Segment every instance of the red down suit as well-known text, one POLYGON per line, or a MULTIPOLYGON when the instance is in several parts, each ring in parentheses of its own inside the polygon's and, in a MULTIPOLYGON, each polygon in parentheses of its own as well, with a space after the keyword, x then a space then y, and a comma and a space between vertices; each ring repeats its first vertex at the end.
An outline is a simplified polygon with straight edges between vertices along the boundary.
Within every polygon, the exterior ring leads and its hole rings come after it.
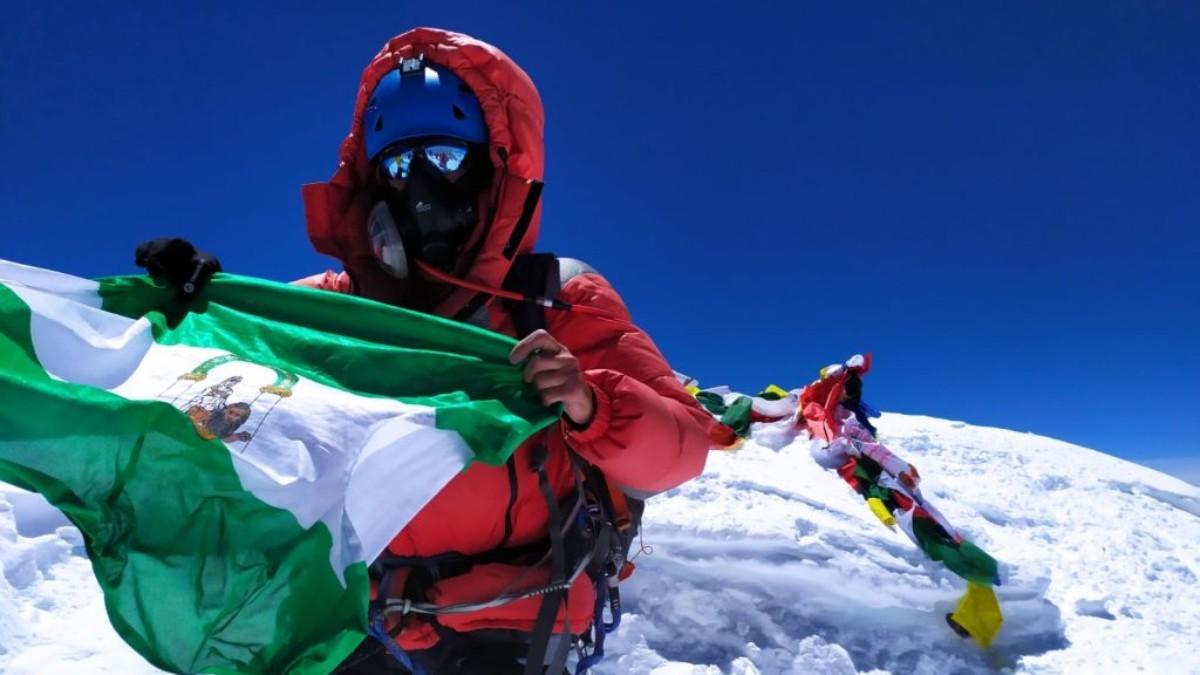
MULTIPOLYGON (((588 271, 568 280, 559 296, 568 303, 598 307, 616 319, 548 309, 545 328, 576 356, 596 397, 594 421, 580 430, 563 421, 529 440, 515 452, 518 480, 513 494, 506 467, 475 464, 451 481, 388 545, 398 556, 427 557, 454 551, 468 556, 494 550, 502 544, 509 512, 512 530, 506 548, 534 544, 546 538, 549 513, 529 460, 533 449, 543 443, 550 451, 548 469, 555 492, 565 499, 576 486, 567 446, 602 470, 610 483, 638 492, 658 492, 678 485, 702 472, 709 447, 710 417, 683 388, 651 339, 632 324, 620 296, 602 276, 588 271)), ((391 39, 363 71, 350 133, 341 145, 338 168, 330 181, 303 187, 308 229, 314 248, 342 261, 344 272, 318 274, 299 283, 396 303, 396 283, 381 271, 367 240, 369 169, 362 145, 363 108, 378 81, 406 58, 420 57, 453 70, 480 100, 489 132, 490 155, 495 168, 493 185, 480 198, 481 217, 464 250, 472 252, 454 272, 458 277, 491 287, 501 286, 516 254, 532 252, 538 231, 540 208, 522 219, 531 187, 543 177, 543 112, 540 98, 529 77, 499 49, 460 34, 421 27, 391 39)), ((523 574, 522 585, 548 581, 549 569, 529 575, 529 568, 499 563, 478 564, 465 574, 436 582, 428 591, 428 600, 442 605, 490 599, 523 574)), ((531 598, 477 613, 439 616, 441 625, 459 631, 496 628, 532 630, 541 599, 531 598)), ((591 623, 595 595, 586 574, 578 577, 554 630, 562 632, 566 613, 575 632, 591 623)), ((427 649, 439 640, 426 619, 407 618, 397 640, 404 649, 427 649)), ((431 311, 452 318, 473 300, 474 291, 442 288, 447 293, 431 311)), ((486 306, 490 329, 512 335, 516 333, 508 314, 494 301, 486 306)))

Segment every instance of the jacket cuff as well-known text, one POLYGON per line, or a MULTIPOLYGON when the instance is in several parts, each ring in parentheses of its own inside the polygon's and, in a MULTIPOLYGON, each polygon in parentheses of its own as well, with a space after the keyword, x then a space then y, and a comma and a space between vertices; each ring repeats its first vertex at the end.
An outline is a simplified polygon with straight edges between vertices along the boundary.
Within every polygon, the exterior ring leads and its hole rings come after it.
POLYGON ((595 407, 593 418, 586 427, 578 427, 565 418, 561 422, 565 438, 575 444, 585 444, 594 442, 604 436, 607 432, 610 424, 612 412, 612 404, 611 399, 607 393, 593 383, 588 382, 594 395, 595 407))

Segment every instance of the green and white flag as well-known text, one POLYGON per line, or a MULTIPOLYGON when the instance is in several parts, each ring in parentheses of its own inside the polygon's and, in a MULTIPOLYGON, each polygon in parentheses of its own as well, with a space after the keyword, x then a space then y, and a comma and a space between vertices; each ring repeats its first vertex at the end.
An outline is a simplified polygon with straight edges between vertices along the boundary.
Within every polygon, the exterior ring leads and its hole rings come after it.
POLYGON ((43 494, 81 529, 114 627, 129 644, 160 668, 183 672, 325 672, 356 647, 367 629, 368 563, 447 482, 474 460, 500 465, 526 437, 555 420, 506 359, 514 341, 483 330, 353 297, 219 274, 187 315, 180 313, 172 292, 140 276, 92 281, 0 260, 0 479, 43 494))

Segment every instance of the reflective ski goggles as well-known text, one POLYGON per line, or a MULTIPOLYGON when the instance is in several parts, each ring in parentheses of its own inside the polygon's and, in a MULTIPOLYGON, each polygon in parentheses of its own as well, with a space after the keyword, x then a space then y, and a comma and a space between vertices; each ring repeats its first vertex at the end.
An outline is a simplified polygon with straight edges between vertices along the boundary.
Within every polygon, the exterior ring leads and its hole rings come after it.
POLYGON ((467 143, 443 140, 414 146, 399 146, 384 150, 376 160, 380 180, 398 191, 403 190, 411 174, 413 162, 419 158, 452 182, 456 180, 462 175, 469 150, 467 143))

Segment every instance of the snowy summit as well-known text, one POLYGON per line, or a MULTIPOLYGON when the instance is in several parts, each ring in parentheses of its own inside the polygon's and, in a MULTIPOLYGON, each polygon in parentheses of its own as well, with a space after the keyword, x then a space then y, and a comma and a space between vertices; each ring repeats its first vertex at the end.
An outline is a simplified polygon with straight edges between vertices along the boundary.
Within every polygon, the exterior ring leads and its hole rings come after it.
MULTIPOLYGON (((641 555, 624 592, 626 613, 597 674, 762 673, 1200 673, 1200 488, 1138 465, 1053 439, 926 417, 886 414, 878 422, 880 441, 920 469, 924 492, 960 530, 1004 564, 1004 583, 996 589, 1006 622, 988 651, 954 634, 944 621, 965 583, 938 563, 931 563, 903 534, 885 528, 837 475, 815 464, 807 438, 795 436, 788 421, 755 425, 749 442, 738 452, 713 452, 703 476, 648 503, 641 555)), ((0 484, 0 672, 18 674, 157 672, 119 640, 110 626, 78 532, 40 498, 0 484)))

